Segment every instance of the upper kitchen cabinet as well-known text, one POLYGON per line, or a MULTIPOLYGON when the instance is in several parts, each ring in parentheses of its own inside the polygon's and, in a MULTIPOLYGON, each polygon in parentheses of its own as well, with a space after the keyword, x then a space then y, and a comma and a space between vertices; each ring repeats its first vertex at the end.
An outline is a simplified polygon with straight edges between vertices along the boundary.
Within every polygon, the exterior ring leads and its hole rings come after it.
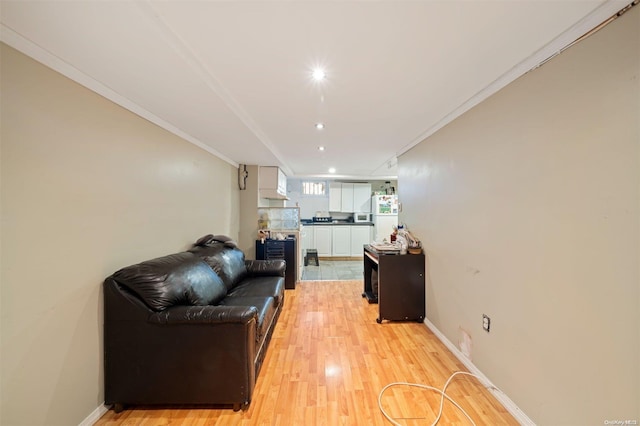
POLYGON ((372 189, 371 184, 367 183, 353 183, 353 202, 354 212, 359 213, 371 213, 371 203, 372 189))
POLYGON ((338 182, 330 182, 329 187, 329 211, 334 212, 342 212, 342 183, 338 182))
POLYGON ((341 198, 341 212, 354 212, 353 192, 354 184, 352 183, 342 183, 341 198))
POLYGON ((371 184, 366 183, 331 182, 329 188, 329 211, 350 213, 359 212, 369 213, 371 210, 370 204, 371 200, 371 184))
POLYGON ((287 200, 287 176, 277 167, 260 166, 259 169, 259 198, 287 200))

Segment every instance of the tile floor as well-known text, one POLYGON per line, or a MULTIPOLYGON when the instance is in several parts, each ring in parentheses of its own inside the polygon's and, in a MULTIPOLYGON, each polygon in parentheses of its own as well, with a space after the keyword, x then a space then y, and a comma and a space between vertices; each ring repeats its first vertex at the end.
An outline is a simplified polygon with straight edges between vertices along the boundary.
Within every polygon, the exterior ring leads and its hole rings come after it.
POLYGON ((318 267, 312 263, 304 267, 303 266, 302 280, 358 280, 363 279, 364 264, 362 260, 338 260, 328 260, 320 259, 318 267))

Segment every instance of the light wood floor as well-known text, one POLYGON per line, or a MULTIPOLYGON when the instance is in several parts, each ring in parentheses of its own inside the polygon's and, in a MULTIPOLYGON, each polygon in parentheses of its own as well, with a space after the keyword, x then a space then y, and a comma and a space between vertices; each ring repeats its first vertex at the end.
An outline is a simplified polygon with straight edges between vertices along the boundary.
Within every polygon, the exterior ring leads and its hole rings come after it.
MULTIPOLYGON (((133 407, 119 414, 109 411, 95 424, 102 425, 390 425, 378 408, 378 396, 383 387, 392 382, 406 382, 426 384, 441 389, 452 372, 466 369, 424 325, 414 322, 385 322, 377 325, 377 305, 370 305, 361 296, 363 281, 299 281, 296 290, 286 290, 285 305, 276 328, 257 382, 253 400, 247 411, 234 412, 230 409, 156 408, 133 407)), ((435 392, 412 387, 402 386, 389 388, 382 397, 383 408, 401 425, 430 425, 439 412, 440 396, 435 392)), ((461 405, 478 425, 518 425, 516 421, 474 377, 457 376, 447 388, 447 393, 461 405)), ((466 425, 471 424, 451 403, 446 402, 440 425, 466 425)))

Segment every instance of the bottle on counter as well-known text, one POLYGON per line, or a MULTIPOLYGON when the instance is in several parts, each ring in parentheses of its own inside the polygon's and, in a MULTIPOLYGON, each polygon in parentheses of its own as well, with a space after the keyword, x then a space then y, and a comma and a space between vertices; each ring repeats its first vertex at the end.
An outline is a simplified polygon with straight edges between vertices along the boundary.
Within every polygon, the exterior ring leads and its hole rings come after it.
POLYGON ((396 242, 398 246, 399 244, 400 250, 400 254, 402 255, 407 254, 408 243, 404 235, 400 234, 396 237, 396 242))

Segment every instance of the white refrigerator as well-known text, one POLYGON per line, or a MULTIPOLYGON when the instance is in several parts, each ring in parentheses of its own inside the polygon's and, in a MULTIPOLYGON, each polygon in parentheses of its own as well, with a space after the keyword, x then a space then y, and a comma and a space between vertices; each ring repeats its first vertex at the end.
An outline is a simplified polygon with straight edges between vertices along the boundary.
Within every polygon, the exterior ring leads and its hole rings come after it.
POLYGON ((374 224, 374 242, 382 242, 386 239, 389 243, 391 239, 391 235, 398 223, 398 201, 396 195, 374 195, 372 198, 372 220, 374 224))

